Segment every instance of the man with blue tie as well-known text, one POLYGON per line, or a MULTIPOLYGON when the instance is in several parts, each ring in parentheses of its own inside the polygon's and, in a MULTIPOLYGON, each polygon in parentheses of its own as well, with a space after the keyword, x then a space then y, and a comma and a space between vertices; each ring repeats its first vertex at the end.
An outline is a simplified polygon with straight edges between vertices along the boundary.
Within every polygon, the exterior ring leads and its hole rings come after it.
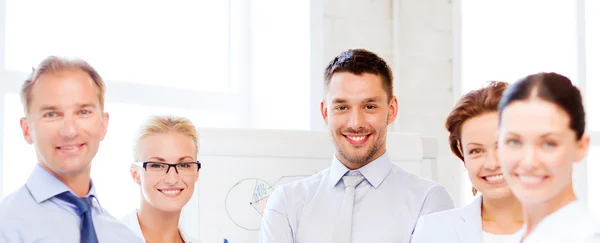
POLYGON ((454 208, 453 200, 447 190, 437 183, 407 172, 392 163, 386 152, 386 141, 387 127, 395 120, 398 109, 398 102, 393 93, 393 80, 391 70, 384 60, 372 52, 361 49, 352 49, 342 53, 331 61, 325 71, 325 96, 321 104, 321 111, 324 121, 328 125, 336 150, 330 167, 310 177, 278 187, 269 198, 264 212, 260 235, 260 243, 408 243, 419 216, 435 212, 454 208))
MULTIPOLYGON (((21 95, 25 116, 20 121, 23 135, 27 143, 34 145, 38 161, 37 165, 24 186, 15 192, 9 195, 0 202, 0 242, 21 243, 46 242, 83 243, 112 242, 134 243, 143 241, 101 207, 92 181, 90 177, 91 163, 106 133, 109 115, 104 110, 105 83, 95 69, 83 60, 61 58, 51 56, 42 61, 22 86, 21 95)), ((11 163, 22 163, 17 160, 11 163)))

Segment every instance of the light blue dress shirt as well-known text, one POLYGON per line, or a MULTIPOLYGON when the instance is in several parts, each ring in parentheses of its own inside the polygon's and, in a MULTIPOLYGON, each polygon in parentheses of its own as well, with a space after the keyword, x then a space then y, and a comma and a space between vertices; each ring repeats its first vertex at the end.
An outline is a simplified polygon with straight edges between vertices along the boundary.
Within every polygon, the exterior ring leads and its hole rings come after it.
MULTIPOLYGON (((357 170, 366 178, 356 188, 352 227, 352 243, 408 243, 419 216, 435 212, 451 209, 455 207, 453 200, 447 190, 441 185, 435 182, 407 172, 392 163, 387 153, 357 170)), ((278 187, 269 198, 263 216, 260 234, 260 243, 331 243, 334 230, 334 226, 344 195, 345 190, 341 178, 350 171, 334 156, 331 167, 307 178, 278 187)))
MULTIPOLYGON (((75 213, 76 206, 53 197, 71 189, 43 168, 37 165, 25 185, 15 192, 0 201, 0 243, 80 243, 80 217, 75 213)), ((143 243, 143 241, 123 224, 100 207, 93 184, 89 194, 95 197, 92 217, 99 242, 122 243, 143 243)))

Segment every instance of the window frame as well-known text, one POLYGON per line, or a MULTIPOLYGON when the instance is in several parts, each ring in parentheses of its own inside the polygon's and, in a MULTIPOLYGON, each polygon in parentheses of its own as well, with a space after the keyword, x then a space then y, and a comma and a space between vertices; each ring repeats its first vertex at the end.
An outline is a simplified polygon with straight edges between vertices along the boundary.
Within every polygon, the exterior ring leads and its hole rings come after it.
MULTIPOLYGON (((229 111, 244 121, 251 121, 251 98, 250 93, 245 91, 250 89, 251 83, 250 78, 244 78, 232 81, 233 75, 229 75, 229 85, 231 90, 224 92, 213 92, 138 83, 117 81, 109 79, 105 80, 107 88, 105 103, 113 102, 189 109, 200 109, 210 111, 229 111), (157 100, 153 97, 162 97, 157 100)), ((2 98, 0 102, 0 107, 4 107, 4 95, 8 93, 19 94, 22 83, 29 74, 24 72, 5 69, 6 37, 5 27, 0 32, 0 81, 0 94, 2 98)), ((229 48, 235 48, 245 50, 237 57, 241 63, 246 62, 250 57, 249 43, 231 43, 232 36, 249 35, 246 26, 241 26, 235 30, 241 33, 231 33, 231 21, 245 25, 249 24, 249 17, 248 8, 244 8, 246 1, 237 2, 230 0, 230 8, 229 12, 244 10, 241 14, 234 19, 230 15, 230 33, 229 48)), ((239 77, 249 77, 250 70, 244 65, 233 65, 230 59, 229 68, 229 73, 235 73, 239 77)), ((0 26, 6 26, 6 0, 0 0, 0 26)), ((0 139, 0 173, 4 167, 4 141, 0 139)), ((4 110, 0 114, 0 128, 4 129, 4 110)), ((251 127, 251 122, 241 122, 243 128, 251 127)), ((0 179, 0 195, 3 195, 4 185, 0 179)))
MULTIPOLYGON (((130 104, 213 111, 229 111, 241 120, 239 128, 244 129, 249 129, 257 127, 253 119, 253 110, 258 104, 253 104, 252 95, 252 68, 249 64, 253 54, 251 41, 245 41, 250 39, 251 29, 251 0, 229 1, 229 72, 229 84, 231 89, 224 92, 211 92, 161 86, 157 85, 121 82, 109 79, 106 80, 107 88, 105 102, 126 103, 130 104), (151 98, 161 96, 160 100, 151 98)), ((309 68, 310 75, 309 100, 309 120, 310 130, 321 130, 325 129, 318 106, 323 93, 322 77, 324 45, 323 35, 324 7, 322 0, 309 0, 310 21, 309 25, 310 35, 309 43, 310 47, 309 68)), ((0 32, 0 85, 0 95, 11 93, 18 94, 22 83, 29 73, 5 70, 6 36, 5 27, 0 32)), ((0 0, 0 26, 6 26, 6 0, 0 0)), ((4 141, 0 139, 0 174, 3 170, 4 164, 4 141)), ((4 110, 0 114, 0 128, 4 129, 4 110)), ((3 195, 4 185, 0 179, 0 195, 3 195)), ((3 97, 0 101, 0 107, 4 107, 5 102, 3 97)))
MULTIPOLYGON (((581 92, 584 100, 586 100, 589 94, 586 88, 587 80, 587 71, 586 48, 586 25, 585 4, 586 0, 576 0, 577 50, 577 85, 581 92)), ((462 39, 461 12, 463 0, 456 0, 452 2, 453 4, 453 30, 455 34, 453 46, 453 61, 454 65, 453 70, 453 90, 455 103, 463 94, 463 87, 465 85, 462 79, 462 47, 462 39)), ((589 190, 588 168, 587 164, 588 158, 586 157, 577 165, 579 172, 574 173, 574 177, 583 182, 578 184, 575 189, 578 193, 578 197, 583 201, 588 202, 589 190)), ((469 181, 466 171, 463 170, 462 174, 461 186, 462 190, 459 205, 466 205, 471 201, 464 201, 468 198, 467 195, 471 192, 466 190, 469 181)), ((590 147, 596 145, 600 145, 600 130, 590 130, 588 125, 587 131, 591 138, 590 147)), ((590 106, 586 106, 586 111, 591 111, 590 106)), ((589 115, 587 121, 589 124, 589 115)))

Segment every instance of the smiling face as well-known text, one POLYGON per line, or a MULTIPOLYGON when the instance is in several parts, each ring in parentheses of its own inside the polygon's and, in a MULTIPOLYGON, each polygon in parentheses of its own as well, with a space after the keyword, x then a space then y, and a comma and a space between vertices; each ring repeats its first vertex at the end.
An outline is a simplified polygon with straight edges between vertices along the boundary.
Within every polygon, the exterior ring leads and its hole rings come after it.
POLYGON ((462 125, 461 134, 461 151, 463 151, 465 164, 470 180, 477 191, 481 192, 484 197, 496 199, 501 198, 511 197, 512 193, 505 181, 497 158, 497 141, 498 119, 498 112, 490 112, 471 118, 462 125))
POLYGON ((516 101, 510 104, 504 109, 501 119, 499 147, 499 159, 505 177, 517 198, 524 204, 537 204, 558 198, 564 198, 573 194, 572 179, 572 163, 582 160, 586 153, 589 143, 589 137, 585 136, 580 140, 576 140, 576 133, 569 127, 570 119, 568 114, 555 104, 536 98, 523 101, 516 101))
POLYGON ((358 75, 347 72, 339 72, 332 75, 325 100, 321 102, 321 111, 324 119, 329 128, 336 150, 336 157, 347 167, 351 169, 357 169, 374 160, 384 154, 386 150, 386 142, 387 126, 393 122, 397 113, 397 99, 393 96, 390 102, 386 92, 383 87, 381 78, 377 75, 366 73, 358 75))
MULTIPOLYGON (((188 175, 183 175, 176 172, 175 168, 171 167, 167 173, 155 173, 151 172, 152 168, 147 168, 147 171, 136 165, 131 165, 131 173, 134 181, 141 186, 143 201, 162 211, 169 212, 177 212, 181 210, 190 199, 193 194, 196 182, 199 174, 198 172, 188 175)), ((139 141, 137 152, 137 158, 144 162, 159 162, 173 164, 196 161, 196 147, 191 137, 174 132, 150 134, 139 141)))
POLYGON ((56 175, 69 175, 83 173, 89 173, 91 166, 91 161, 98 151, 99 145, 105 136, 108 123, 108 114, 103 112, 101 102, 99 98, 100 89, 86 72, 77 69, 73 70, 68 69, 54 73, 44 74, 38 78, 31 88, 31 98, 27 112, 27 117, 21 119, 20 123, 25 141, 35 146, 38 162, 41 166, 56 175))

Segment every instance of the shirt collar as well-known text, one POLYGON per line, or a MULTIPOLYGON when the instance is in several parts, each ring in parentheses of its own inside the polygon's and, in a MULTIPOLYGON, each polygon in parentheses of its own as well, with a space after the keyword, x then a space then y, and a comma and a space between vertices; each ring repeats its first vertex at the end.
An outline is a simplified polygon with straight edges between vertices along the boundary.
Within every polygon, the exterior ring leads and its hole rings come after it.
MULTIPOLYGON (((146 242, 143 233, 141 229, 141 226, 138 215, 139 211, 140 210, 136 210, 133 214, 129 215, 128 222, 132 227, 129 228, 146 242)), ((179 227, 179 233, 181 237, 185 243, 193 243, 192 238, 186 234, 179 227)))
MULTIPOLYGON (((390 172, 392 168, 392 163, 386 151, 384 154, 360 168, 358 170, 373 187, 376 188, 380 185, 390 172)), ((330 171, 330 187, 335 187, 341 179, 349 170, 347 167, 342 164, 334 154, 330 171)))
MULTIPOLYGON (((26 182, 26 185, 30 192, 33 197, 38 204, 52 198, 57 195, 66 191, 69 191, 75 195, 66 185, 45 169, 38 164, 34 168, 33 172, 26 182)), ((90 183, 90 190, 87 196, 93 196, 98 201, 95 189, 91 180, 90 183)))

